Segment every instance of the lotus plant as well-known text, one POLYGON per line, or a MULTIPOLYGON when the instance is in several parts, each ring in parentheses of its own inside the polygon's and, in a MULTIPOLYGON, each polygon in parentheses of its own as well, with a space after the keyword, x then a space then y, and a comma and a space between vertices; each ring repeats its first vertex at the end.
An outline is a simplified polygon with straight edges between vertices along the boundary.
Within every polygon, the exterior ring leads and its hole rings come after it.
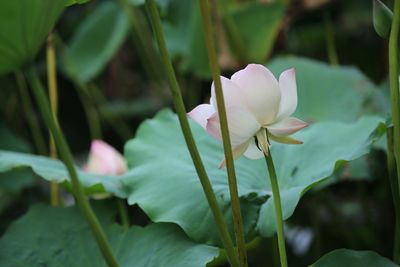
POLYGON ((91 145, 91 147, 87 164, 84 168, 85 171, 104 175, 119 175, 125 173, 127 170, 127 164, 125 160, 121 154, 114 148, 108 144, 103 141, 99 140, 94 140, 91 145))
MULTIPOLYGON (((221 80, 225 102, 228 124, 234 159, 236 159, 243 155, 251 159, 257 159, 269 154, 270 140, 277 142, 291 144, 301 144, 302 142, 288 136, 307 126, 306 122, 291 116, 297 108, 297 91, 295 69, 293 68, 284 71, 280 76, 278 81, 270 71, 262 65, 258 64, 249 64, 248 66, 232 75, 231 79, 221 76, 221 80)), ((215 94, 214 82, 211 87, 211 95, 210 104, 203 104, 198 106, 188 113, 190 117, 207 130, 210 135, 220 140, 222 138, 215 94)))

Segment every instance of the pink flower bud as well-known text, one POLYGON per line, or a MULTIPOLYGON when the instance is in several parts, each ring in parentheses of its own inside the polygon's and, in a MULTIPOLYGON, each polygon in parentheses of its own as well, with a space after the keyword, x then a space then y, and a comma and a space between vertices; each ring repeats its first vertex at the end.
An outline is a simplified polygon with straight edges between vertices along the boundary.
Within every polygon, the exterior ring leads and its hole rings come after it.
POLYGON ((84 168, 85 171, 98 174, 105 175, 119 175, 125 173, 127 170, 127 164, 125 160, 121 154, 114 148, 106 143, 100 140, 95 140, 91 142, 91 147, 87 164, 84 168))

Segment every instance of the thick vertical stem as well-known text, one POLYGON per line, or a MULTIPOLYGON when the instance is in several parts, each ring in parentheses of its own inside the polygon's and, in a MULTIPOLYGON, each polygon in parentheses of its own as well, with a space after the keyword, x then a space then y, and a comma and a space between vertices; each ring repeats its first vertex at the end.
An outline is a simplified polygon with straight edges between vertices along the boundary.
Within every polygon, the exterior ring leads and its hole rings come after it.
POLYGON ((267 165, 270 178, 273 195, 273 199, 275 211, 275 215, 277 231, 278 243, 279 252, 281 265, 283 267, 288 267, 287 260, 285 242, 283 226, 283 220, 281 203, 279 187, 276 173, 272 157, 271 151, 269 151, 269 155, 265 157, 267 165))
POLYGON ((397 175, 396 170, 396 162, 393 149, 393 127, 391 126, 387 128, 387 161, 388 173, 392 194, 394 204, 395 214, 395 228, 394 245, 393 258, 396 263, 400 263, 400 232, 399 234, 400 226, 400 195, 397 175))
MULTIPOLYGON (((399 183, 400 175, 400 112, 399 89, 399 82, 398 51, 399 32, 400 24, 400 0, 395 0, 394 5, 394 10, 389 41, 389 72, 390 88, 392 119, 394 127, 393 132, 393 149, 397 172, 397 180, 398 192, 400 192, 400 181, 399 183)), ((399 234, 397 230, 397 234, 399 234)))
POLYGON ((29 82, 38 106, 43 117, 54 138, 58 151, 66 166, 72 183, 72 188, 78 204, 82 211, 94 235, 96 241, 108 266, 113 267, 117 267, 119 266, 113 254, 111 247, 108 242, 105 234, 85 195, 83 188, 81 186, 76 170, 74 166, 72 154, 56 119, 51 112, 49 103, 41 83, 34 69, 32 68, 25 72, 29 82))
POLYGON ((222 136, 227 170, 230 193, 233 216, 234 227, 239 258, 241 266, 247 266, 247 260, 244 234, 242 218, 240 208, 235 170, 233 160, 232 149, 230 139, 224 99, 220 77, 220 73, 215 46, 215 42, 213 37, 214 33, 209 10, 210 11, 208 0, 199 0, 202 18, 202 22, 206 40, 209 59, 215 87, 216 98, 222 136))
POLYGON ((232 266, 239 267, 239 265, 236 253, 224 219, 205 169, 201 159, 191 131, 181 93, 167 49, 162 29, 161 22, 155 1, 156 0, 146 0, 146 4, 148 9, 153 28, 154 33, 157 41, 161 56, 161 60, 166 73, 166 75, 173 98, 174 104, 186 143, 201 183, 208 202, 213 214, 223 245, 226 250, 228 258, 232 266))
MULTIPOLYGON (((50 103, 51 111, 53 115, 58 122, 57 116, 58 118, 58 90, 57 86, 56 65, 56 57, 53 37, 52 33, 50 33, 47 40, 46 52, 47 74, 49 94, 50 103)), ((55 182, 50 182, 50 198, 52 206, 60 206, 59 188, 59 184, 55 182)), ((53 158, 57 158, 57 154, 56 147, 53 135, 50 133, 49 137, 50 137, 49 143, 50 157, 53 158)))

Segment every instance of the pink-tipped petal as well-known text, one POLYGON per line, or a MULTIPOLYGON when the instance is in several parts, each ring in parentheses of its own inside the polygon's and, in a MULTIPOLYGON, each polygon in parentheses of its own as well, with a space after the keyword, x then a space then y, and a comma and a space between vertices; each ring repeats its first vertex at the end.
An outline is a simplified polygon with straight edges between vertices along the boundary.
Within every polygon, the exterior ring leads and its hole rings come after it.
MULTIPOLYGON (((235 107, 227 107, 226 111, 230 136, 232 147, 238 146, 246 142, 254 136, 256 132, 260 129, 260 125, 254 117, 248 111, 241 108, 235 107)), ((220 126, 220 121, 218 113, 214 113, 208 120, 206 128, 208 133, 212 136, 219 140, 222 140, 220 126)))
POLYGON ((84 168, 84 170, 90 172, 103 175, 117 175, 125 173, 127 170, 127 164, 125 160, 119 152, 112 147, 106 143, 100 140, 94 140, 91 145, 91 147, 87 164, 84 168))
POLYGON ((297 107, 297 93, 296 76, 295 69, 291 68, 281 73, 279 80, 279 85, 281 92, 281 97, 278 115, 277 121, 283 119, 293 114, 297 107))
MULTIPOLYGON (((234 106, 241 107, 242 105, 240 88, 234 83, 232 81, 225 77, 221 76, 221 84, 224 98, 225 106, 234 106)), ((215 90, 215 85, 213 81, 211 89, 211 97, 210 102, 214 107, 215 110, 217 110, 217 100, 215 90)))
POLYGON ((201 104, 196 107, 186 115, 190 116, 189 117, 195 121, 205 129, 207 124, 207 120, 211 117, 213 113, 215 113, 214 107, 210 104, 201 104))
POLYGON ((264 156, 263 152, 259 149, 255 142, 255 140, 252 140, 244 153, 244 156, 250 159, 259 159, 263 157, 265 157, 264 156))
POLYGON ((259 64, 250 64, 244 69, 239 71, 232 75, 231 80, 240 87, 241 91, 240 96, 244 105, 257 119, 260 124, 263 125, 269 124, 276 120, 276 117, 278 113, 281 94, 277 80, 271 72, 265 67, 259 64))
POLYGON ((290 135, 302 129, 308 125, 307 123, 303 121, 293 117, 289 117, 271 125, 267 126, 266 127, 271 134, 278 136, 283 136, 290 135))

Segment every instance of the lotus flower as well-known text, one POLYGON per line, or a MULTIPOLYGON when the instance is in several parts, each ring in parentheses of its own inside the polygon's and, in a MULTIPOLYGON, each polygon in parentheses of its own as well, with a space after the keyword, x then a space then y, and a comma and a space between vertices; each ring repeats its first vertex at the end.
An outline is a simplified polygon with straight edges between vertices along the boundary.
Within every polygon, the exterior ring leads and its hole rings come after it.
POLYGON ((125 173, 127 170, 127 164, 125 160, 121 154, 115 149, 111 146, 104 142, 100 140, 94 140, 91 145, 91 147, 87 164, 84 168, 84 170, 90 172, 103 175, 119 175, 125 173))
MULTIPOLYGON (((288 136, 307 126, 307 124, 303 121, 291 116, 297 108, 297 90, 295 72, 294 68, 282 72, 278 82, 270 71, 262 65, 256 64, 249 64, 247 67, 233 74, 230 79, 221 76, 221 80, 227 116, 228 124, 234 159, 236 159, 243 155, 251 159, 257 159, 269 154, 270 140, 282 143, 293 144, 300 144, 303 143, 288 136)), ((188 115, 205 129, 212 136, 222 141, 219 118, 216 100, 214 82, 211 88, 211 95, 210 104, 202 104, 193 109, 188 115)))

